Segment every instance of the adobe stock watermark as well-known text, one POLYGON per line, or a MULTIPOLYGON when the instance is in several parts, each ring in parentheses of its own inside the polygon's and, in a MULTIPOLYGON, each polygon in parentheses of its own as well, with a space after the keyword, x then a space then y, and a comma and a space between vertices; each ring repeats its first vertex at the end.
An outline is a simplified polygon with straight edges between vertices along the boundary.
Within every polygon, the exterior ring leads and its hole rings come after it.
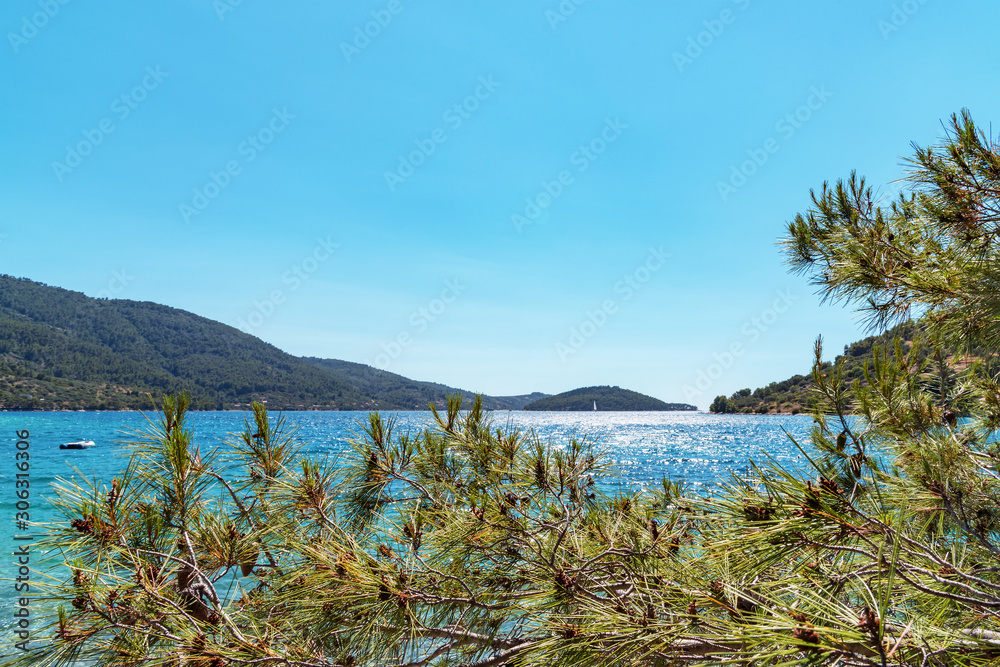
POLYGON ((244 0, 213 0, 213 7, 220 21, 224 21, 227 14, 233 12, 238 6, 242 5, 244 0))
POLYGON ((408 319, 408 327, 401 330, 397 335, 387 342, 383 342, 380 347, 382 351, 375 356, 374 363, 366 360, 366 364, 386 371, 393 362, 401 356, 404 350, 412 345, 415 341, 415 337, 423 333, 448 310, 451 305, 466 291, 467 286, 460 283, 458 279, 444 280, 444 286, 438 297, 433 299, 411 313, 408 319))
POLYGON ((274 315, 280 306, 287 302, 288 296, 296 291, 329 260, 340 246, 331 240, 333 236, 329 235, 325 238, 318 238, 311 252, 290 267, 281 275, 281 282, 287 288, 274 288, 262 301, 254 300, 251 308, 246 317, 239 318, 237 325, 242 331, 252 334, 274 315))
MULTIPOLYGON (((51 165, 57 180, 61 183, 66 176, 82 165, 84 159, 91 155, 117 127, 112 117, 104 117, 94 127, 82 130, 83 138, 74 145, 65 145, 66 152, 62 161, 53 161, 51 165)), ((115 98, 110 105, 110 111, 119 122, 126 120, 148 97, 149 93, 158 88, 162 81, 169 76, 169 72, 163 72, 158 64, 156 67, 149 66, 145 67, 145 74, 139 83, 131 89, 115 98)))
POLYGON ((108 282, 106 288, 97 293, 96 298, 111 299, 116 298, 135 280, 135 276, 129 275, 124 267, 119 271, 113 269, 111 278, 108 282))
POLYGON ((587 0, 561 0, 555 10, 550 9, 545 12, 545 17, 553 31, 557 30, 558 26, 562 23, 566 22, 577 10, 581 5, 585 4, 587 0))
MULTIPOLYGON (((398 155, 399 162, 395 170, 383 172, 388 188, 393 192, 422 166, 436 151, 439 146, 448 140, 449 134, 444 128, 438 127, 429 133, 429 137, 414 140, 415 149, 405 155, 398 155)), ((452 132, 456 131, 480 108, 481 104, 491 98, 495 92, 502 84, 494 80, 492 74, 485 76, 480 76, 473 92, 462 100, 447 108, 442 114, 442 120, 452 132)))
POLYGON ((881 186, 876 193, 877 201, 877 205, 882 206, 889 206, 899 201, 901 194, 907 198, 912 192, 908 183, 901 178, 900 180, 888 182, 881 186))
POLYGON ((713 354, 714 361, 698 371, 694 385, 687 384, 683 388, 686 400, 694 400, 702 396, 704 392, 711 388, 716 381, 724 375, 746 351, 746 346, 757 342, 763 333, 767 332, 791 306, 799 298, 788 290, 776 290, 776 297, 770 306, 745 322, 740 329, 741 337, 731 342, 724 352, 713 354))
POLYGON ((15 54, 18 54, 22 46, 26 45, 29 41, 38 35, 40 30, 47 26, 50 20, 54 18, 60 11, 62 6, 68 5, 71 0, 38 0, 37 5, 40 11, 35 12, 29 16, 25 15, 22 18, 19 32, 8 32, 8 40, 15 54))
POLYGON ((780 150, 782 143, 791 139, 833 95, 824 85, 811 87, 809 95, 804 103, 791 112, 787 113, 775 123, 774 129, 778 136, 766 139, 760 147, 747 150, 748 158, 738 165, 733 165, 727 181, 717 181, 716 188, 723 202, 745 185, 752 176, 768 161, 771 156, 780 150))
MULTIPOLYGON (((683 72, 685 67, 692 64, 704 53, 706 49, 710 48, 725 31, 726 27, 735 23, 739 15, 731 9, 725 8, 714 18, 702 22, 704 29, 696 34, 688 37, 683 53, 675 50, 672 55, 673 60, 679 72, 683 72)), ((746 10, 751 5, 751 0, 730 0, 741 12, 746 10)))
POLYGON ((402 0, 390 0, 383 8, 369 12, 373 19, 361 25, 355 27, 351 42, 341 41, 339 46, 345 59, 349 63, 371 45, 372 41, 381 35, 383 30, 389 26, 395 18, 405 10, 405 5, 402 0))
POLYGON ((579 324, 570 328, 569 335, 565 343, 561 341, 556 343, 555 349, 560 361, 564 363, 579 350, 605 326, 611 316, 619 312, 620 304, 627 302, 648 283, 654 274, 662 269, 671 255, 660 248, 649 248, 649 253, 645 261, 615 283, 613 289, 615 294, 620 295, 620 299, 610 298, 604 300, 597 309, 586 311, 585 317, 579 324))
MULTIPOLYGON (((511 221, 519 235, 525 226, 533 224, 549 206, 563 194, 567 188, 575 182, 573 170, 565 169, 558 172, 552 180, 543 180, 540 184, 540 189, 536 194, 525 198, 525 205, 522 210, 511 215, 511 221)), ((576 168, 576 173, 583 173, 606 152, 609 146, 617 141, 629 126, 617 119, 606 118, 604 127, 597 136, 581 146, 569 156, 569 163, 576 168)))
POLYGON ((238 176, 243 172, 243 168, 254 161, 287 127, 289 122, 297 116, 289 112, 286 106, 281 109, 274 108, 270 120, 256 132, 250 134, 236 147, 236 153, 241 159, 231 159, 218 171, 210 171, 206 182, 200 187, 195 187, 190 201, 179 204, 179 212, 184 222, 189 223, 192 217, 200 215, 232 182, 238 176))
POLYGON ((888 41, 891 35, 901 29, 909 20, 912 16, 918 12, 922 5, 926 4, 929 0, 904 0, 903 2, 892 5, 892 11, 888 19, 881 19, 877 22, 877 26, 881 33, 884 41, 888 41))

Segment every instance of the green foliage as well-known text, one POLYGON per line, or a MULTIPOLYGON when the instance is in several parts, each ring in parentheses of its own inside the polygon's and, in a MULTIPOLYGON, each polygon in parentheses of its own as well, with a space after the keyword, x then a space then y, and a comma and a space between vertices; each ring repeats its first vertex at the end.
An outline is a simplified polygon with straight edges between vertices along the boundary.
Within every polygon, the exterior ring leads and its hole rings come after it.
POLYGON ((728 399, 724 396, 721 395, 716 397, 710 407, 710 412, 720 414, 731 414, 737 412, 738 407, 734 399, 728 399))
MULTIPOLYGON (((50 587, 51 598, 64 604, 53 614, 50 643, 16 664, 57 665, 85 659, 108 665, 205 664, 388 665, 433 656, 433 665, 532 656, 542 661, 555 654, 600 657, 595 623, 628 629, 618 642, 620 654, 657 652, 637 645, 632 635, 654 630, 666 637, 676 635, 653 606, 667 580, 680 576, 685 569, 677 554, 692 542, 675 485, 667 484, 657 493, 606 496, 597 488, 608 469, 587 443, 575 441, 556 449, 511 428, 496 428, 479 401, 463 414, 456 396, 431 427, 416 435, 395 433, 393 421, 373 412, 347 461, 335 468, 299 458, 298 440, 258 404, 243 432, 220 450, 198 452, 185 425, 186 398, 164 400, 162 417, 136 442, 127 471, 108 486, 61 481, 56 503, 64 518, 39 548, 60 550, 69 566, 65 580, 50 587)), ((683 608, 693 594, 678 591, 673 597, 683 608)))
POLYGON ((696 406, 685 404, 669 403, 629 390, 608 386, 596 386, 577 389, 537 400, 524 406, 523 410, 548 411, 593 411, 595 402, 599 411, 662 411, 697 410, 696 406))
MULTIPOLYGON (((38 547, 60 553, 68 564, 64 580, 51 585, 47 596, 56 603, 44 648, 6 665, 68 665, 83 659, 99 665, 493 665, 747 664, 760 665, 985 665, 996 659, 1000 597, 997 455, 977 422, 954 425, 931 392, 935 371, 898 352, 876 357, 870 388, 853 387, 866 421, 853 420, 841 409, 848 393, 840 373, 817 368, 816 480, 802 480, 770 462, 700 497, 666 481, 658 491, 607 493, 610 469, 586 443, 574 441, 559 449, 509 427, 497 427, 478 402, 462 414, 458 397, 420 434, 396 433, 392 420, 372 412, 347 460, 333 466, 301 459, 296 435, 257 404, 244 430, 219 450, 200 452, 185 425, 185 398, 164 400, 163 415, 137 442, 126 472, 110 484, 59 482, 56 504, 63 518, 38 547)), ((1000 387, 992 386, 993 403, 978 400, 983 387, 958 382, 950 390, 994 420, 1000 387)))

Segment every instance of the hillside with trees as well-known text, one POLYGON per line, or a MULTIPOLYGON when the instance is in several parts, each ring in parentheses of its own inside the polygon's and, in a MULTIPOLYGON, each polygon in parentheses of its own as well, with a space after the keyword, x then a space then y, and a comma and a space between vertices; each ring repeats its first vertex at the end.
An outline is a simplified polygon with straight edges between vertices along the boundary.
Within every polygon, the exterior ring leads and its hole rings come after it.
MULTIPOLYGON (((193 409, 238 409, 258 400, 275 409, 400 410, 425 410, 431 401, 443 406, 446 394, 459 392, 471 398, 472 393, 434 383, 424 383, 359 364, 330 360, 298 358, 237 329, 188 312, 149 302, 99 299, 24 279, 0 275, 0 408, 13 410, 85 409, 89 410, 148 409, 151 405, 148 394, 187 392, 193 409)), ((543 394, 519 397, 484 398, 487 407, 498 409, 516 409, 543 394)))
MULTIPOLYGON (((710 412, 722 414, 795 414, 812 411, 818 398, 812 393, 813 379, 811 373, 796 375, 781 381, 776 381, 754 390, 748 388, 737 391, 730 396, 717 396, 709 408, 710 412)), ((871 365, 873 361, 873 350, 878 346, 892 345, 896 339, 900 340, 903 351, 909 351, 917 334, 916 324, 908 320, 881 334, 870 336, 844 347, 843 353, 836 356, 833 362, 823 362, 822 368, 824 372, 836 365, 843 364, 845 380, 864 382, 864 368, 866 363, 871 365)), ((921 348, 919 353, 924 357, 929 354, 929 348, 921 348)))
POLYGON ((542 411, 593 411, 596 403, 596 411, 661 411, 698 410, 695 406, 685 404, 667 403, 660 400, 634 391, 608 386, 598 386, 577 389, 540 399, 525 405, 523 410, 542 411))
MULTIPOLYGON (((836 356, 832 362, 821 362, 820 371, 826 373, 837 367, 841 368, 846 382, 866 384, 865 367, 873 368, 875 350, 892 349, 898 340, 902 354, 914 353, 914 358, 922 362, 938 352, 954 365, 963 368, 976 363, 986 375, 1000 369, 997 355, 984 345, 959 346, 943 343, 937 348, 924 334, 925 322, 909 320, 892 327, 880 334, 867 337, 844 347, 842 354, 836 356)), ((812 372, 806 375, 796 375, 754 390, 742 389, 729 396, 717 396, 710 407, 710 412, 721 414, 796 414, 810 412, 815 408, 818 398, 815 392, 815 379, 812 372)))
MULTIPOLYGON (((305 357, 306 361, 346 379, 359 391, 375 397, 377 401, 388 404, 413 406, 413 409, 426 409, 429 400, 438 405, 445 405, 448 395, 453 395, 457 390, 442 384, 416 381, 367 365, 340 360, 305 357)), ((487 397, 486 402, 491 410, 520 410, 528 403, 544 398, 549 395, 539 392, 514 396, 487 397)))

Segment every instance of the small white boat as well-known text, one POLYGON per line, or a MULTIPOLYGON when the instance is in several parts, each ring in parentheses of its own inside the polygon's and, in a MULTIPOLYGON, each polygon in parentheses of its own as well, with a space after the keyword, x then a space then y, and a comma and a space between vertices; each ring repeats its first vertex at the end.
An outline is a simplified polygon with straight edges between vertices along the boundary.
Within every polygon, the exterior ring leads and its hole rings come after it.
POLYGON ((596 411, 597 411, 596 400, 594 400, 593 405, 593 410, 596 411))
POLYGON ((76 442, 66 443, 60 445, 60 449, 64 449, 81 450, 96 446, 93 441, 78 441, 76 442))

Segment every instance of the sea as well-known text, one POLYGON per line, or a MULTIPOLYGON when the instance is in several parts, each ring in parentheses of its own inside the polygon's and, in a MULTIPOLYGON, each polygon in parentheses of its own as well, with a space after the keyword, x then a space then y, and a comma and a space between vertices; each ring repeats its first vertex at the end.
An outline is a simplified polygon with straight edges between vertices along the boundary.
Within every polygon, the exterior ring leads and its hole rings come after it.
MULTIPOLYGON (((604 486, 608 491, 659 487, 662 478, 683 482, 694 491, 705 490, 735 474, 747 473, 751 461, 771 458, 792 471, 808 474, 806 460, 791 439, 808 449, 811 416, 781 416, 716 415, 692 412, 545 412, 505 411, 492 414, 495 426, 511 425, 533 433, 555 447, 564 447, 574 439, 587 440, 612 464, 614 475, 604 486)), ((135 439, 135 432, 147 429, 158 415, 135 412, 0 412, 0 441, 4 442, 0 463, 0 542, 7 554, 0 561, 0 656, 9 654, 15 642, 18 564, 14 561, 42 528, 17 524, 18 512, 27 512, 31 522, 42 524, 56 520, 50 504, 53 483, 60 479, 85 479, 109 483, 126 465, 128 446, 122 443, 135 439), (95 447, 84 450, 62 450, 60 444, 82 440, 95 441, 95 447), (18 498, 16 484, 19 472, 29 480, 27 498, 18 498), (18 451, 29 451, 28 471, 16 470, 18 451)), ((367 412, 289 412, 284 417, 303 443, 302 455, 336 464, 349 452, 349 441, 360 433, 367 412)), ((234 411, 188 413, 187 425, 202 453, 219 446, 243 429, 247 413, 234 411)), ((382 414, 395 420, 395 433, 416 433, 433 423, 430 412, 391 412, 382 414)), ((52 572, 55 555, 31 552, 32 579, 52 572)), ((33 635, 34 646, 45 638, 33 635)), ((41 630, 35 622, 31 631, 41 630)))

